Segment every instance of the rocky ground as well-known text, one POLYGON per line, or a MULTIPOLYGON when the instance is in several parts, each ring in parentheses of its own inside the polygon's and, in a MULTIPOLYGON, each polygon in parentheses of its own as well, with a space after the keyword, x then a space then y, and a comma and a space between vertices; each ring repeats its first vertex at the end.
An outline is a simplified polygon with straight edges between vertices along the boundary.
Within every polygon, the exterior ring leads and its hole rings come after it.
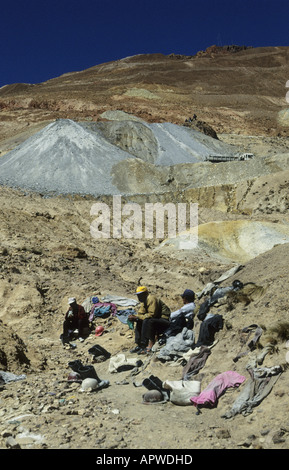
MULTIPOLYGON (((143 359, 140 367, 124 371, 109 372, 110 359, 94 362, 88 350, 97 344, 107 349, 112 357, 121 353, 128 359, 139 360, 140 356, 129 353, 134 344, 133 332, 112 315, 97 322, 105 327, 103 335, 96 338, 94 331, 82 342, 75 340, 75 349, 63 348, 60 337, 68 297, 75 296, 80 303, 91 295, 115 294, 131 298, 138 284, 145 284, 174 310, 181 305, 180 293, 187 287, 200 293, 204 287, 240 261, 224 258, 224 250, 235 234, 229 225, 227 236, 204 251, 181 252, 162 248, 162 240, 94 239, 90 233, 92 197, 66 196, 52 197, 0 187, 0 370, 12 374, 19 379, 0 384, 0 449, 94 450, 94 457, 114 452, 174 450, 191 454, 196 449, 288 449, 289 442, 287 353, 288 349, 288 243, 267 247, 266 251, 241 263, 243 268, 221 285, 228 286, 234 279, 256 284, 258 295, 220 303, 211 310, 224 316, 224 328, 216 334, 217 341, 204 366, 194 378, 200 382, 202 391, 219 374, 233 370, 247 379, 240 387, 227 389, 214 408, 202 408, 199 414, 194 406, 178 406, 171 402, 143 404, 143 380, 152 374, 163 380, 181 380, 184 363, 159 361, 157 352, 143 359), (282 365, 282 372, 268 395, 248 414, 224 418, 250 379, 247 366, 263 353, 267 344, 274 345, 263 359, 263 367, 282 365), (100 378, 109 381, 109 387, 91 392, 80 392, 80 384, 67 381, 70 370, 68 362, 79 359, 84 364, 93 364, 100 378), (263 332, 256 349, 249 351, 240 330, 252 324, 262 326, 263 332), (248 353, 233 362, 240 351, 248 353)), ((168 122, 182 125, 194 112, 204 124, 203 132, 214 131, 222 142, 239 146, 257 156, 255 161, 243 167, 239 163, 193 167, 181 165, 161 177, 158 171, 152 172, 149 185, 146 165, 122 169, 121 175, 126 186, 131 183, 131 174, 138 176, 140 193, 130 200, 141 203, 156 199, 154 182, 161 181, 165 190, 160 201, 199 202, 199 224, 210 222, 267 221, 283 229, 288 226, 288 122, 285 106, 285 84, 288 79, 288 48, 260 48, 221 53, 213 48, 194 57, 151 55, 135 56, 50 80, 42 84, 16 84, 0 88, 0 156, 4 155, 51 122, 59 118, 91 123, 109 120, 108 112, 117 110, 151 123, 168 122)), ((195 320, 194 333, 198 336, 201 321, 195 320)))
MULTIPOLYGON (((116 294, 132 298, 137 283, 144 284, 165 300, 173 310, 180 305, 180 293, 187 287, 199 292, 208 283, 236 264, 206 256, 201 259, 193 252, 185 256, 159 250, 159 240, 94 240, 89 233, 91 199, 74 197, 46 198, 36 194, 19 193, 10 189, 1 188, 1 271, 0 276, 1 328, 0 345, 2 369, 19 376, 25 373, 25 378, 2 385, 0 394, 1 406, 1 448, 42 449, 112 449, 120 450, 141 449, 288 449, 289 424, 286 415, 288 404, 288 374, 286 367, 269 395, 248 416, 238 415, 230 419, 224 419, 223 415, 230 409, 242 389, 228 389, 214 409, 204 408, 198 415, 194 406, 177 406, 172 403, 144 404, 142 396, 147 391, 141 383, 152 374, 163 380, 181 380, 183 365, 158 361, 157 353, 143 360, 143 365, 137 369, 113 373, 109 372, 109 359, 95 363, 88 351, 95 344, 101 345, 113 355, 123 353, 128 358, 140 358, 128 352, 134 346, 133 332, 115 317, 99 320, 105 327, 104 335, 96 338, 93 332, 83 342, 75 341, 76 349, 64 349, 59 338, 68 297, 74 294, 80 303, 90 295, 116 294), (79 358, 84 364, 93 364, 100 378, 110 382, 109 387, 93 392, 81 392, 79 383, 68 382, 69 362, 79 358)), ((233 279, 255 283, 263 288, 262 295, 247 302, 238 302, 232 307, 225 303, 213 308, 214 313, 221 313, 225 320, 224 329, 217 334, 218 341, 205 365, 195 379, 201 381, 202 390, 220 373, 233 370, 249 379, 247 365, 262 349, 254 350, 235 363, 233 359, 243 348, 241 329, 252 324, 262 325, 264 332, 260 342, 260 349, 268 342, 267 335, 271 326, 287 321, 288 261, 288 244, 280 245, 250 261, 232 278, 225 281, 223 285, 230 285, 233 279)), ((277 337, 275 354, 269 354, 264 361, 265 366, 284 364, 287 350, 286 339, 277 337)), ((223 213, 214 209, 200 208, 201 221, 235 218, 235 214, 223 213)), ((279 215, 277 211, 267 216, 280 221, 288 220, 285 212, 279 215)), ((197 319, 195 326, 196 338, 200 323, 197 319)))

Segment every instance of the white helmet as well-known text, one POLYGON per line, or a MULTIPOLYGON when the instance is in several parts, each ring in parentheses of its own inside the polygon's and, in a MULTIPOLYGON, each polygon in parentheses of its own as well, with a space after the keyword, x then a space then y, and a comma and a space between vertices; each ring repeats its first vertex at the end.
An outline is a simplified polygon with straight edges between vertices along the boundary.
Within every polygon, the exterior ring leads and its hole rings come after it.
POLYGON ((83 380, 81 384, 80 391, 92 391, 98 388, 98 380, 97 380, 93 378, 87 378, 83 380))

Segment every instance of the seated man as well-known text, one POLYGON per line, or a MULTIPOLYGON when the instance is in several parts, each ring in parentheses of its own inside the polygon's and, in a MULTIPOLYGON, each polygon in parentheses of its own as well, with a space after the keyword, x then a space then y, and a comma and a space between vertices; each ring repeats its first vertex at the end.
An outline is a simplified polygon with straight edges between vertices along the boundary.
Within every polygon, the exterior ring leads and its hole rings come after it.
POLYGON ((170 321, 169 323, 170 310, 162 300, 151 294, 149 294, 147 287, 141 286, 137 288, 136 294, 141 305, 137 311, 137 315, 131 315, 127 318, 131 321, 136 322, 135 331, 135 341, 137 345, 131 352, 137 352, 140 354, 145 354, 150 352, 155 342, 156 335, 164 332, 169 327, 170 321))
POLYGON ((168 337, 176 335, 182 331, 184 327, 191 329, 194 327, 195 305, 194 301, 195 299, 195 294, 191 289, 186 289, 181 296, 183 300, 183 306, 179 309, 171 313, 170 318, 170 324, 169 328, 165 331, 163 336, 160 338, 159 343, 164 344, 168 337))
POLYGON ((76 330, 78 330, 79 339, 81 340, 84 334, 84 329, 89 327, 89 323, 87 315, 82 305, 78 305, 75 298, 69 298, 68 300, 69 308, 65 315, 65 319, 63 325, 62 344, 69 343, 72 333, 76 330))
POLYGON ((187 328, 192 329, 194 325, 194 316, 195 316, 194 312, 196 307, 194 302, 195 300, 195 292, 187 288, 181 296, 183 300, 183 306, 179 309, 171 313, 170 318, 171 321, 175 320, 182 317, 186 319, 186 324, 187 328))

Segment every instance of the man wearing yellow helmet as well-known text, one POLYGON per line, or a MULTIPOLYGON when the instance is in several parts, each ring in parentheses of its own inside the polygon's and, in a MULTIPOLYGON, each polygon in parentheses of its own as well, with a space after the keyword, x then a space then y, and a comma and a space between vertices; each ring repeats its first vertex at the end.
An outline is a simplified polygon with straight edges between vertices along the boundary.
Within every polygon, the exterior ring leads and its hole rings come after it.
POLYGON ((135 294, 137 295, 140 303, 140 306, 137 311, 137 315, 131 315, 127 318, 131 321, 135 322, 135 337, 136 347, 130 351, 132 352, 137 352, 140 354, 150 353, 151 349, 155 342, 156 335, 164 332, 169 327, 169 319, 171 311, 165 303, 154 295, 150 294, 146 286, 139 286, 136 290, 135 294))

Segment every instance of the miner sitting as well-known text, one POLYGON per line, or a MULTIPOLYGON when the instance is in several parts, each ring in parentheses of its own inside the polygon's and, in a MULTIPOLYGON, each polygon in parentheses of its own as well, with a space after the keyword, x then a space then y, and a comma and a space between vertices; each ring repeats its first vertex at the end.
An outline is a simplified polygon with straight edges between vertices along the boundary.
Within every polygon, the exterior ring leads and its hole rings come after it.
POLYGON ((69 343, 73 333, 77 333, 80 340, 82 340, 84 335, 84 330, 89 327, 89 323, 88 318, 83 306, 78 304, 75 298, 68 298, 69 307, 65 315, 65 319, 63 325, 62 344, 69 343))
POLYGON ((194 302, 195 300, 195 292, 189 289, 185 289, 184 293, 181 296, 183 301, 183 305, 177 310, 171 312, 170 319, 170 324, 169 328, 165 331, 163 335, 159 340, 160 345, 165 344, 169 336, 176 336, 177 334, 182 332, 183 328, 193 329, 194 325, 194 321, 195 311, 196 306, 194 302))
POLYGON ((169 327, 170 323, 169 319, 171 311, 162 300, 149 293, 147 287, 143 286, 139 286, 136 291, 136 294, 141 305, 140 306, 137 311, 137 315, 131 315, 127 318, 131 321, 135 322, 135 339, 136 347, 129 352, 138 352, 138 354, 146 354, 150 353, 158 335, 163 333, 169 327))

